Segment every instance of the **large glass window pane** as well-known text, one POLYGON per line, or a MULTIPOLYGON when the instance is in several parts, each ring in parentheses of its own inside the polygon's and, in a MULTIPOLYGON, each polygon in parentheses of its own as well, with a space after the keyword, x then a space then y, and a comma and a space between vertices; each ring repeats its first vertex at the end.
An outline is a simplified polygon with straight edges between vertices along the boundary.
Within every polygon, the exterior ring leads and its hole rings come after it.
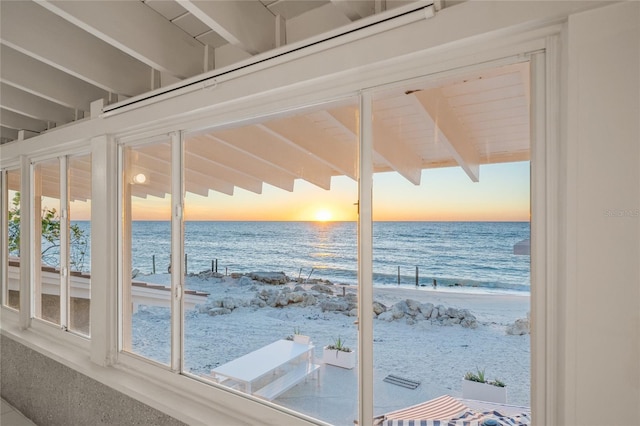
POLYGON ((69 266, 70 270, 69 313, 69 329, 88 336, 90 332, 90 301, 91 297, 90 276, 91 261, 90 257, 91 233, 91 155, 71 156, 68 161, 69 213, 69 266))
POLYGON ((19 169, 7 170, 3 177, 6 179, 6 204, 3 208, 7 222, 7 244, 6 251, 2 252, 8 254, 6 280, 5 287, 3 287, 3 304, 15 309, 19 309, 20 279, 20 219, 21 215, 20 206, 20 184, 21 174, 19 169))
POLYGON ((60 212, 60 164, 58 158, 35 163, 33 167, 34 173, 34 187, 33 208, 35 220, 33 224, 34 260, 33 268, 34 292, 34 316, 56 324, 60 324, 60 288, 61 282, 60 269, 61 233, 60 212))
POLYGON ((374 300, 378 310, 374 324, 374 408, 377 416, 447 395, 459 399, 470 409, 505 411, 504 403, 521 406, 520 411, 530 411, 530 343, 529 334, 530 256, 515 254, 514 245, 529 240, 529 128, 527 63, 481 71, 439 82, 419 83, 378 93, 373 105, 374 146, 373 217, 374 300), (507 387, 488 385, 488 394, 467 390, 466 373, 507 387), (482 400, 489 404, 482 407, 466 400, 482 400))
POLYGON ((123 176, 122 189, 123 193, 122 252, 123 277, 122 300, 122 345, 125 350, 164 364, 170 364, 171 312, 170 304, 171 282, 169 273, 171 266, 171 146, 169 140, 138 146, 123 148, 123 176))
POLYGON ((333 424, 352 425, 357 418, 357 328, 355 324, 357 305, 357 195, 358 106, 354 100, 231 128, 215 129, 186 135, 184 144, 185 178, 185 276, 184 359, 187 372, 333 424))

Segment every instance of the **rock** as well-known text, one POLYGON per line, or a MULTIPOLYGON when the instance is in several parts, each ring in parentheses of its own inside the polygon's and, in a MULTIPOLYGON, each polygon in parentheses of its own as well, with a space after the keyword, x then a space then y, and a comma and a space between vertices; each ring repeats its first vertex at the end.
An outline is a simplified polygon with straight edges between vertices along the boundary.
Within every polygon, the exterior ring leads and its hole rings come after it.
POLYGON ((474 329, 478 326, 476 318, 473 315, 469 315, 462 319, 461 322, 462 327, 474 329))
POLYGON ((288 295, 290 303, 299 303, 303 302, 304 298, 303 294, 301 293, 293 292, 288 295))
POLYGON ((358 313, 356 308, 354 308, 349 311, 348 315, 352 317, 357 317, 358 313))
POLYGON ((304 294, 302 304, 305 306, 311 306, 316 304, 317 303, 317 299, 314 295, 310 294, 304 294))
POLYGON ((524 335, 530 333, 530 322, 528 318, 523 318, 515 320, 514 324, 507 326, 506 333, 510 335, 524 335))
POLYGON ((255 298, 251 300, 250 305, 262 308, 267 306, 267 303, 263 300, 259 298, 255 298))
POLYGON ((342 300, 330 299, 321 301, 320 305, 322 312, 331 311, 348 311, 349 307, 348 303, 342 300))
POLYGON ((404 317, 405 315, 405 313, 394 305, 394 306, 391 311, 391 312, 393 319, 399 319, 404 317))
POLYGON ((231 310, 226 308, 212 308, 206 313, 211 316, 223 315, 230 314, 231 312, 231 310))
POLYGON ((244 305, 244 303, 242 300, 229 297, 226 297, 221 300, 219 305, 217 306, 231 310, 235 309, 244 305))
POLYGON ((402 301, 398 302, 392 306, 392 310, 398 311, 404 313, 408 313, 409 311, 410 310, 406 301, 402 301))
POLYGON ((409 317, 410 318, 407 318, 406 322, 408 325, 412 325, 416 324, 416 322, 413 318, 409 317))
POLYGON ((250 277, 244 276, 242 276, 238 281, 238 285, 242 286, 246 286, 254 284, 254 279, 253 281, 250 277))
POLYGON ((451 307, 446 309, 445 314, 447 316, 450 318, 458 318, 460 313, 458 309, 452 308, 451 307))
MULTIPOLYGON (((437 308, 438 313, 437 317, 444 317, 446 314, 446 308, 442 305, 438 305, 437 308)), ((432 317, 433 319, 433 315, 432 313, 432 317)))
POLYGON ((253 272, 248 275, 253 280, 273 285, 286 284, 289 280, 287 276, 282 272, 253 272))
POLYGON ((431 303, 424 303, 426 304, 421 304, 419 308, 420 312, 423 314, 424 318, 429 319, 434 309, 434 305, 431 303))
POLYGON ((293 291, 296 292, 304 292, 305 290, 302 286, 298 285, 296 285, 293 291))
POLYGON ((405 302, 409 310, 412 311, 418 312, 420 309, 420 302, 411 299, 407 299, 405 302))
POLYGON ((373 304, 373 311, 376 315, 380 315, 382 313, 386 312, 386 306, 378 302, 374 301, 373 304))
POLYGON ((287 306, 289 303, 289 299, 288 295, 284 294, 279 294, 275 299, 274 306, 276 307, 287 306))
POLYGON ((389 322, 393 321, 394 319, 392 311, 386 311, 378 315, 377 319, 379 320, 383 320, 389 322))
POLYGON ((322 284, 317 284, 313 286, 312 285, 311 290, 326 294, 333 295, 333 291, 329 286, 322 284))

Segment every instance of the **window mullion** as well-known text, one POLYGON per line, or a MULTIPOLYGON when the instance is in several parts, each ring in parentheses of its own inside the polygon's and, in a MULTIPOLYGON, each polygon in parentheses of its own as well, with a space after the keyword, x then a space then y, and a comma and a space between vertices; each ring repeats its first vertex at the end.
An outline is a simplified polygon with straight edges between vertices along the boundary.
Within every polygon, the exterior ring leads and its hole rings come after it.
POLYGON ((372 306, 373 302, 372 271, 372 233, 373 229, 372 220, 373 152, 372 102, 371 93, 364 92, 360 96, 359 140, 360 146, 358 173, 359 208, 358 223, 358 310, 359 331, 358 335, 359 371, 358 385, 359 393, 359 418, 360 424, 373 424, 373 323, 372 306))
POLYGON ((32 266, 35 259, 35 249, 40 247, 32 244, 32 229, 31 225, 34 220, 34 213, 32 208, 33 180, 33 174, 30 160, 27 156, 21 155, 21 179, 20 188, 21 192, 20 241, 20 324, 21 328, 26 329, 30 326, 32 314, 32 300, 31 295, 33 290, 31 286, 32 266))
POLYGON ((171 248, 172 258, 178 260, 172 262, 171 281, 171 370, 176 371, 182 371, 182 316, 182 300, 184 281, 184 267, 183 231, 183 195, 182 160, 182 132, 173 132, 171 136, 171 198, 172 202, 171 227, 171 248))
POLYGON ((65 156, 59 158, 60 182, 60 254, 60 296, 59 300, 60 304, 60 325, 63 329, 67 329, 69 316, 68 309, 69 283, 69 208, 68 171, 68 164, 67 157, 65 156))

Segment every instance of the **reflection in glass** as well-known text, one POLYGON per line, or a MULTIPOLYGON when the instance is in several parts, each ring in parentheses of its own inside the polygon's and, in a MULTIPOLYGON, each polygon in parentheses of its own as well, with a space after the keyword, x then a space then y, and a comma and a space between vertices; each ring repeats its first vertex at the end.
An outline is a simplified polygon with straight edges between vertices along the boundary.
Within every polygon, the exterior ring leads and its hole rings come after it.
POLYGON ((69 282, 70 286, 69 295, 69 329, 88 336, 90 332, 90 323, 91 277, 90 273, 91 261, 90 257, 91 237, 91 155, 69 157, 68 161, 69 215, 69 257, 70 277, 69 282))
POLYGON ((33 209, 36 220, 32 228, 35 254, 33 268, 34 294, 34 316, 56 324, 60 324, 60 280, 61 229, 60 174, 60 163, 58 158, 34 163, 34 186, 33 209))
POLYGON ((4 305, 19 310, 20 288, 19 290, 20 278, 20 217, 21 219, 20 184, 21 174, 19 169, 8 170, 4 176, 7 186, 7 210, 5 210, 7 225, 7 250, 8 256, 7 273, 6 277, 7 281, 4 289, 3 302, 4 305))
POLYGON ((123 280, 122 345, 125 350, 164 364, 170 364, 171 311, 170 302, 171 278, 169 274, 171 263, 171 147, 168 141, 140 146, 124 147, 123 188, 123 221, 122 226, 123 280))
POLYGON ((356 207, 357 195, 356 171, 358 138, 356 102, 346 102, 321 109, 273 118, 259 123, 186 135, 184 146, 185 170, 185 250, 188 273, 186 277, 184 359, 187 372, 333 424, 352 424, 357 418, 357 367, 353 361, 357 353, 357 295, 356 207), (325 349, 330 344, 351 352, 325 349), (349 359, 339 366, 344 354, 349 359))
POLYGON ((374 323, 374 411, 380 415, 447 395, 459 398, 478 399, 463 392, 463 377, 468 373, 485 372, 487 381, 498 379, 508 384, 508 402, 529 409, 530 344, 528 333, 517 337, 508 334, 507 328, 520 318, 528 324, 530 285, 530 258, 513 254, 513 245, 529 237, 529 163, 528 64, 516 64, 501 68, 481 70, 437 82, 414 82, 404 87, 396 86, 377 93, 373 105, 373 257, 375 318, 374 323))

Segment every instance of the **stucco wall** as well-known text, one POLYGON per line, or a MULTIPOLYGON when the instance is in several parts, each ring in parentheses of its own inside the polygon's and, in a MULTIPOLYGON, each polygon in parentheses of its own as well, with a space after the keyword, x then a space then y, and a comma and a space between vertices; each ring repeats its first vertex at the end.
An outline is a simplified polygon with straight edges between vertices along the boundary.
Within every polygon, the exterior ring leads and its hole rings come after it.
POLYGON ((22 345, 5 336, 1 336, 0 345, 0 363, 1 377, 0 388, 2 397, 37 424, 50 426, 89 425, 121 425, 125 424, 171 426, 184 424, 138 401, 112 389, 22 345))

